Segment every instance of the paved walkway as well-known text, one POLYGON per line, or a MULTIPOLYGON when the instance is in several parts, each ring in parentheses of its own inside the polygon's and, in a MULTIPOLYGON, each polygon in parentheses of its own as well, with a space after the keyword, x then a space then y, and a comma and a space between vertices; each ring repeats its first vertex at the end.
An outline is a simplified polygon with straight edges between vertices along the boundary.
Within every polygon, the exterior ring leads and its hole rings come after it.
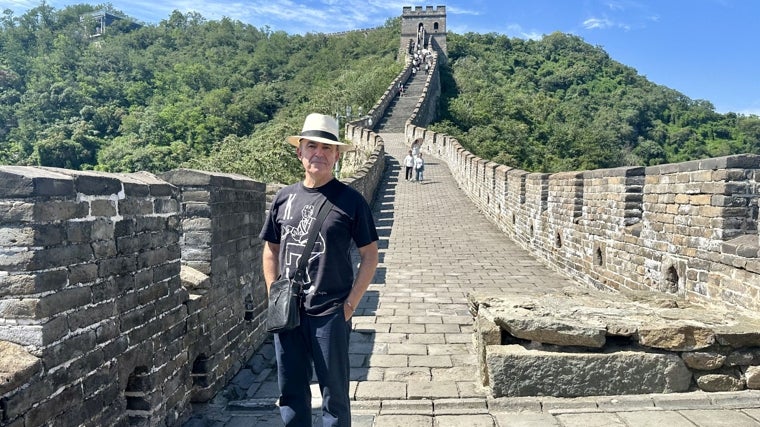
MULTIPOLYGON (((389 160, 386 174, 373 207, 380 238, 380 264, 374 281, 357 309, 351 343, 353 425, 362 427, 527 426, 760 426, 760 392, 712 393, 699 392, 663 395, 614 396, 570 399, 541 397, 492 399, 479 385, 472 343, 472 319, 467 309, 466 293, 477 288, 506 292, 539 292, 573 284, 567 279, 543 266, 491 224, 458 188, 446 165, 428 154, 424 182, 406 182, 400 162, 406 152, 402 134, 387 133, 383 135, 389 160)), ((185 426, 282 426, 276 407, 277 389, 272 346, 268 341, 221 393, 208 403, 194 406, 195 415, 185 426)), ((319 390, 313 387, 314 425, 319 425, 319 390)))

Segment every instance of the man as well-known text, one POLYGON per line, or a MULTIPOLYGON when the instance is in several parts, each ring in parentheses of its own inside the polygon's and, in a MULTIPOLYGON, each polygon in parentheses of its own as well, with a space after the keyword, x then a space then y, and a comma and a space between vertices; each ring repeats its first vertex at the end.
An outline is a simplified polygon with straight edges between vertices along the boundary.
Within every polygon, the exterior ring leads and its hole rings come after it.
POLYGON ((378 236, 370 209, 362 195, 335 178, 332 171, 342 152, 349 151, 351 146, 340 142, 337 121, 330 116, 314 113, 306 117, 301 134, 289 137, 288 142, 296 147, 296 153, 304 168, 304 180, 280 190, 275 197, 260 236, 265 241, 263 252, 263 273, 268 292, 271 284, 279 276, 293 277, 300 256, 309 256, 303 293, 299 327, 290 331, 276 333, 274 337, 280 394, 280 413, 286 426, 311 426, 311 394, 309 386, 313 362, 322 396, 322 420, 324 426, 351 426, 348 347, 351 328, 350 319, 372 280, 378 261, 378 236), (323 224, 311 254, 302 254, 303 246, 317 213, 315 208, 325 196, 334 204, 323 224), (358 247, 361 263, 354 279, 350 253, 353 242, 358 247))
POLYGON ((414 157, 411 150, 409 150, 407 155, 404 159, 405 171, 405 179, 409 182, 412 178, 412 172, 414 165, 414 157))

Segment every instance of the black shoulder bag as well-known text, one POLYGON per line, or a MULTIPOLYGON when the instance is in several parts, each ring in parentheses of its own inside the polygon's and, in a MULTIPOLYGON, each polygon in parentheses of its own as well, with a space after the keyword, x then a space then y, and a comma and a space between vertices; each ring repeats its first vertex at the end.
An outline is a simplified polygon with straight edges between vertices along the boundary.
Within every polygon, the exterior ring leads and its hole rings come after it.
POLYGON ((308 239, 298 263, 297 270, 292 278, 279 278, 270 285, 269 294, 269 305, 267 313, 267 332, 277 333, 293 329, 300 325, 300 302, 306 268, 315 242, 325 218, 331 209, 333 205, 325 196, 320 203, 316 220, 311 226, 308 239))

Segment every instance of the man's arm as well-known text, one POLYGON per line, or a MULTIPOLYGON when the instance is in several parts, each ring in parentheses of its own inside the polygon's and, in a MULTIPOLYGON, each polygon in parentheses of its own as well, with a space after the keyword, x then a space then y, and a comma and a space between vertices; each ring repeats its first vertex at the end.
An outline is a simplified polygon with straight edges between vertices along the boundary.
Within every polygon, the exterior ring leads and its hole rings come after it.
POLYGON ((344 305, 344 313, 346 320, 351 318, 355 310, 369 286, 373 277, 379 260, 377 240, 358 249, 361 260, 359 267, 352 289, 348 296, 344 305))
POLYGON ((265 283, 268 295, 271 284, 277 279, 279 273, 279 255, 280 245, 271 242, 265 241, 262 253, 262 266, 265 283))

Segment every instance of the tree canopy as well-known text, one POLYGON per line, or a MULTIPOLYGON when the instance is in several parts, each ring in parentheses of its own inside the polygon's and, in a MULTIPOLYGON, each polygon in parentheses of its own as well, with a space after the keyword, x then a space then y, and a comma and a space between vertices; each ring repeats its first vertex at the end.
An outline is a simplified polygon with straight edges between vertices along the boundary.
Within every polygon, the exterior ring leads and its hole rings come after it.
POLYGON ((517 39, 495 34, 456 34, 448 33, 449 61, 442 74, 443 93, 440 120, 431 127, 455 137, 475 155, 529 171, 553 172, 614 167, 628 165, 652 165, 742 153, 760 153, 760 117, 729 114, 718 114, 709 101, 691 99, 676 91, 650 82, 632 68, 612 60, 603 49, 589 45, 577 36, 560 33, 550 34, 537 41, 517 39))
MULTIPOLYGON (((403 67, 397 59, 401 18, 392 19, 376 29, 336 35, 318 34, 292 35, 227 19, 208 21, 198 14, 175 12, 156 25, 136 25, 127 18, 113 22, 104 33, 95 36, 92 12, 103 10, 125 16, 108 4, 94 6, 83 4, 57 10, 43 2, 20 17, 5 9, 0 19, 0 164, 36 165, 118 172, 147 171, 156 172, 185 167, 243 174, 264 182, 292 183, 301 175, 300 167, 284 137, 298 132, 303 118, 310 112, 343 115, 349 105, 354 112, 369 111, 403 67)), ((494 34, 448 34, 449 61, 442 69, 441 119, 430 127, 456 137, 469 149, 481 157, 526 170, 550 172, 632 165, 649 165, 739 153, 760 153, 760 118, 717 113, 708 101, 692 100, 676 91, 652 83, 632 69, 613 60, 600 48, 589 45, 578 37, 556 32, 536 42, 494 34)))
POLYGON ((0 23, 0 164, 23 164, 120 172, 145 171, 159 172, 183 166, 244 174, 265 182, 293 182, 299 175, 299 165, 284 137, 299 132, 303 118, 311 111, 333 114, 370 109, 403 66, 396 60, 400 19, 390 20, 376 30, 332 36, 323 34, 291 35, 230 20, 208 21, 196 13, 184 14, 176 11, 157 25, 137 27, 127 19, 115 21, 103 34, 93 38, 91 13, 102 9, 124 16, 109 5, 76 5, 57 11, 44 3, 19 17, 6 9, 0 23))

